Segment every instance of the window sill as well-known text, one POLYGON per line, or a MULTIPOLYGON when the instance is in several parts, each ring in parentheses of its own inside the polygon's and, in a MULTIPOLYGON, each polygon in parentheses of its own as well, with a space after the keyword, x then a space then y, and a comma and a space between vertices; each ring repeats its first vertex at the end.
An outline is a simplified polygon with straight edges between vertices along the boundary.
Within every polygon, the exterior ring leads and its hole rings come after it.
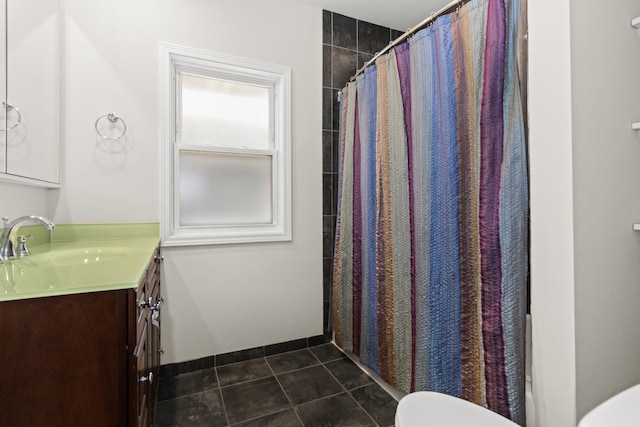
POLYGON ((194 246, 205 245, 233 244, 244 243, 256 243, 277 242, 292 241, 291 230, 284 231, 280 230, 266 231, 238 232, 237 228, 226 232, 203 232, 200 229, 198 233, 178 232, 162 238, 162 247, 194 246))

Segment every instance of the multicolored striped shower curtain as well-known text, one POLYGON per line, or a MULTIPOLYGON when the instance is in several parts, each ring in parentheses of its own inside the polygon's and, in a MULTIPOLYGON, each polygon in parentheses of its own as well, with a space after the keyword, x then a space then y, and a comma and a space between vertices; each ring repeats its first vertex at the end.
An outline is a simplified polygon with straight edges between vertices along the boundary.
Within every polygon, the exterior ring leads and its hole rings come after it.
POLYGON ((438 18, 434 23, 378 59, 342 91, 340 178, 333 289, 333 317, 336 342, 403 392, 430 390, 450 394, 478 403, 524 425, 524 344, 528 263, 528 189, 524 123, 515 52, 520 9, 520 0, 472 0, 455 12, 438 18))

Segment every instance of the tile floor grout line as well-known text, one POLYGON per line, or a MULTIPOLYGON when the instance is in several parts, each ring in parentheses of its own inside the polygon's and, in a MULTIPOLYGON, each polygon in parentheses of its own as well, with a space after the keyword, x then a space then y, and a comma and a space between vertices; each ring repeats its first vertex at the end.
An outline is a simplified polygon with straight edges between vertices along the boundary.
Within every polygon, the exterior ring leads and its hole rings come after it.
POLYGON ((218 389, 219 389, 219 387, 215 387, 213 388, 208 388, 181 395, 172 397, 173 398, 167 399, 159 400, 158 399, 157 404, 163 402, 167 402, 178 399, 182 398, 196 395, 212 391, 218 389))
POLYGON ((312 365, 305 366, 293 369, 290 370, 277 373, 276 374, 274 370, 274 375, 281 375, 286 374, 300 370, 304 369, 318 366, 322 364, 322 362, 321 361, 317 361, 319 362, 312 365))
MULTIPOLYGON (((262 358, 269 369, 272 375, 278 384, 281 390, 289 402, 290 408, 277 410, 277 411, 267 413, 259 415, 259 416, 239 421, 231 425, 227 414, 227 426, 229 427, 249 421, 255 420, 284 411, 288 409, 293 409, 293 406, 287 395, 284 391, 276 376, 266 358, 266 355, 256 358, 250 360, 256 360, 262 358)), ((269 378, 269 375, 263 377, 252 379, 253 380, 244 381, 226 385, 224 388, 234 387, 234 386, 247 384, 268 378, 269 378)), ((220 387, 222 397, 222 386, 221 389, 220 387)), ((224 397, 223 400, 223 406, 224 404, 224 397)), ((244 363, 242 362, 236 362, 239 363, 244 363)), ((225 412, 226 414, 226 407, 225 412)))
POLYGON ((396 389, 385 381, 379 374, 372 369, 366 366, 360 359, 360 357, 352 353, 343 352, 347 357, 350 360, 361 370, 368 376, 379 386, 396 401, 399 402, 400 400, 407 393, 403 393, 396 389), (395 394, 391 391, 391 390, 395 390, 395 394))
MULTIPOLYGON (((323 362, 323 365, 333 378, 337 381, 347 394, 367 416, 373 421, 376 426, 380 426, 380 425, 350 392, 339 380, 327 366, 326 368, 326 363, 332 363, 330 362, 323 362)), ((363 387, 371 384, 371 383, 363 386, 363 387)), ((340 350, 343 354, 345 353, 340 350)), ((369 375, 366 376, 370 378, 369 375)), ((356 389, 361 387, 357 387, 356 389)), ((340 359, 335 359, 338 360, 340 359)))
POLYGON ((253 378, 249 380, 228 384, 224 386, 220 386, 221 389, 224 388, 226 389, 232 387, 249 384, 253 382, 255 382, 269 378, 270 375, 266 375, 258 378, 253 378))
POLYGON ((272 412, 270 412, 254 417, 234 423, 235 424, 227 424, 228 427, 231 427, 251 421, 253 421, 261 419, 261 418, 280 413, 280 412, 284 412, 290 409, 293 409, 293 407, 291 408, 283 409, 272 412))
POLYGON ((317 367, 322 365, 322 362, 319 362, 319 363, 311 365, 305 366, 290 370, 277 373, 274 373, 274 375, 281 375, 290 374, 294 372, 312 368, 317 367))
POLYGON ((363 411, 376 426, 381 427, 379 423, 376 422, 373 418, 359 403, 351 394, 348 390, 344 390, 344 387, 342 392, 333 394, 301 403, 292 407, 297 414, 296 408, 305 405, 309 404, 330 398, 336 397, 341 395, 346 394, 355 401, 355 402, 363 411))
POLYGON ((213 390, 217 389, 221 389, 219 381, 219 377, 217 371, 215 367, 205 368, 199 370, 187 372, 175 375, 170 377, 160 379, 161 383, 163 381, 167 382, 171 378, 175 378, 182 375, 188 374, 192 374, 196 372, 200 372, 209 370, 213 370, 216 377, 216 383, 217 385, 210 388, 207 386, 204 388, 184 394, 176 395, 172 397, 167 399, 157 400, 156 404, 162 402, 174 400, 179 398, 191 396, 213 390))
POLYGON ((270 358, 284 355, 292 353, 299 352, 306 350, 312 353, 313 355, 313 352, 309 349, 313 347, 306 347, 298 349, 279 353, 272 354, 268 356, 265 355, 264 358, 266 359, 270 358))
MULTIPOLYGON (((377 426, 382 427, 373 417, 360 403, 352 394, 349 390, 347 393, 365 413, 374 423, 377 426)), ((353 389, 351 390, 356 390, 370 385, 372 384, 370 384, 365 385, 365 386, 353 389)))
POLYGON ((278 385, 285 396, 290 405, 291 408, 303 427, 305 426, 305 425, 299 414, 285 390, 278 378, 278 377, 266 358, 265 356, 265 361, 267 365, 271 371, 278 385))
POLYGON ((332 398, 347 393, 348 394, 349 393, 343 390, 343 391, 318 398, 309 401, 303 402, 299 404, 294 406, 294 408, 323 400, 328 398, 332 398))
MULTIPOLYGON (((377 383, 373 377, 356 363, 356 367, 373 382, 350 388, 343 384, 327 365, 345 359, 349 361, 350 357, 333 343, 327 343, 316 346, 304 348, 269 356, 263 356, 252 359, 257 360, 262 359, 262 362, 266 364, 269 374, 258 378, 254 378, 248 381, 244 381, 228 384, 223 387, 221 383, 217 365, 213 367, 216 384, 213 388, 209 384, 205 385, 205 389, 179 396, 175 396, 171 399, 166 399, 160 402, 176 400, 185 397, 197 395, 216 390, 220 393, 220 399, 222 414, 226 422, 226 426, 231 426, 246 422, 257 420, 264 417, 272 416, 281 412, 286 412, 292 409, 296 417, 303 427, 305 424, 301 417, 300 408, 304 406, 346 394, 350 399, 356 403, 356 407, 361 409, 375 426, 388 427, 377 422, 373 417, 354 396, 353 392, 369 387, 377 383), (283 408, 241 421, 235 424, 231 424, 229 418, 229 414, 227 410, 223 393, 223 389, 228 389, 233 386, 244 385, 269 378, 269 376, 273 376, 281 391, 285 396, 289 405, 283 408), (284 375, 302 371, 312 368, 316 368, 321 365, 340 386, 340 391, 336 393, 314 399, 294 405, 292 399, 296 397, 295 395, 290 398, 279 379, 279 375, 284 375), (312 358, 308 359, 314 365, 308 365, 286 371, 276 374, 273 367, 269 362, 269 358, 283 354, 299 352, 304 354, 304 349, 311 353, 312 358), (324 361, 315 353, 310 348, 317 347, 319 348, 325 345, 327 349, 335 350, 339 353, 339 357, 324 361)), ((327 357, 331 357, 332 351, 327 351, 327 357)), ((247 361, 236 362, 237 366, 247 361)), ((345 382, 349 384, 349 378, 345 377, 345 382)), ((243 378, 241 374, 237 376, 243 378)), ((229 366, 234 364, 222 365, 229 366)), ((390 397, 395 400, 394 396, 390 397)), ((199 371, 207 370, 203 369, 199 371)))
MULTIPOLYGON (((329 395, 316 399, 298 404, 297 406, 305 405, 310 403, 329 398, 338 396, 346 393, 366 415, 376 426, 380 426, 359 402, 353 397, 349 391, 338 379, 331 371, 330 369, 325 366, 325 362, 321 362, 321 365, 342 388, 341 392, 329 395)), ((297 414, 296 406, 297 405, 293 405, 294 410, 297 414)), ((305 369, 301 368, 300 370, 305 369)))
MULTIPOLYGON (((319 366, 322 366, 338 384, 342 390, 341 392, 328 395, 295 405, 292 402, 282 386, 278 378, 278 374, 274 372, 267 360, 267 363, 274 374, 274 376, 291 405, 294 411, 304 426, 304 423, 300 417, 297 408, 298 407, 325 399, 338 396, 346 393, 349 397, 355 401, 355 402, 376 425, 378 425, 368 413, 350 393, 328 368, 326 367, 326 363, 328 363, 342 359, 344 357, 340 357, 324 362, 313 352, 310 349, 309 351, 319 363, 315 365, 307 366, 280 373, 280 374, 284 374, 302 370, 319 366)), ((346 356, 342 351, 340 355, 346 356)), ((338 348, 335 345, 331 344, 334 348, 338 348)))
POLYGON ((219 390, 222 407, 226 422, 226 426, 229 426, 230 424, 228 413, 226 409, 225 401, 220 382, 220 378, 218 374, 217 367, 214 367, 214 369, 216 376, 218 386, 218 390, 219 390))

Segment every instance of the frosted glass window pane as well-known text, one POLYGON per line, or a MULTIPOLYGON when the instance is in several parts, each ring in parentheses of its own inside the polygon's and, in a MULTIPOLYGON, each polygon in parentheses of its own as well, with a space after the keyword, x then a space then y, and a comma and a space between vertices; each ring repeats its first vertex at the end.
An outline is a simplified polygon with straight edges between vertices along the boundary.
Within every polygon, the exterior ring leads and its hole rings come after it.
POLYGON ((270 149, 269 138, 269 88, 241 83, 224 81, 206 77, 181 74, 182 117, 181 142, 185 144, 235 148, 260 149, 270 149))
POLYGON ((180 173, 179 177, 180 195, 180 226, 236 225, 243 224, 272 224, 272 157, 268 155, 245 155, 184 151, 180 151, 180 173))

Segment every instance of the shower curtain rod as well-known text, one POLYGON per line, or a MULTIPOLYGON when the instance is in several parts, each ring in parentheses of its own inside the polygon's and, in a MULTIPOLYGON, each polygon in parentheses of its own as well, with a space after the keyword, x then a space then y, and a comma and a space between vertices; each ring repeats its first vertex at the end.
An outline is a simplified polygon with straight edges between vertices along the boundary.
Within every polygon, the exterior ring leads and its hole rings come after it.
POLYGON ((456 9, 458 9, 471 0, 454 0, 436 12, 431 14, 430 16, 419 23, 391 42, 382 50, 376 53, 372 59, 367 62, 359 69, 356 72, 350 79, 350 81, 354 81, 358 75, 360 75, 365 69, 376 61, 379 57, 383 55, 418 31, 426 27, 440 16, 451 12, 456 9))

